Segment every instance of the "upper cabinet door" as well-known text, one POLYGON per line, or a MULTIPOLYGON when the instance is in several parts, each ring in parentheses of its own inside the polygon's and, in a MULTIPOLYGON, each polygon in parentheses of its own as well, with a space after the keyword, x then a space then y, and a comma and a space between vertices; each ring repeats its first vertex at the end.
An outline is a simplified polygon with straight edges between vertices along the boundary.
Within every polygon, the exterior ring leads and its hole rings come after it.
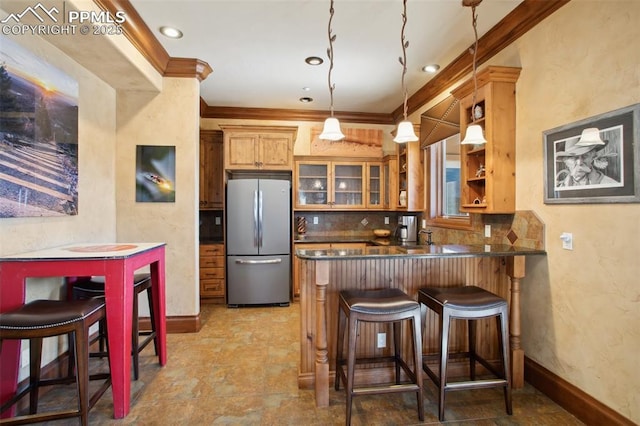
POLYGON ((347 163, 342 163, 332 162, 333 202, 331 207, 338 208, 351 208, 356 209, 365 207, 365 196, 364 192, 365 178, 365 163, 361 162, 347 163))
POLYGON ((223 135, 221 131, 211 130, 201 130, 200 135, 200 189, 199 193, 200 199, 200 209, 222 209, 224 206, 224 181, 223 158, 223 135))
POLYGON ((297 127, 277 126, 252 126, 230 125, 220 125, 224 132, 225 170, 286 170, 291 171, 293 166, 293 147, 297 133, 297 127))
POLYGON ((377 163, 367 162, 366 204, 367 208, 372 209, 379 209, 383 208, 384 199, 385 195, 384 190, 384 174, 382 162, 377 163))
POLYGON ((303 162, 296 162, 296 182, 294 198, 295 202, 295 207, 301 209, 328 209, 330 205, 329 172, 330 174, 329 163, 318 161, 305 161, 303 162))

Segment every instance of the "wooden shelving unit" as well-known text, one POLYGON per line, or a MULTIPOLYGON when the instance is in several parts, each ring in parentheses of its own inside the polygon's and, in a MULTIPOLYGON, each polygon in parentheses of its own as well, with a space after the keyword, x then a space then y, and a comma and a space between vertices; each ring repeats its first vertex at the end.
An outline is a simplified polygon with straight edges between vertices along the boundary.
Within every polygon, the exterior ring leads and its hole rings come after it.
POLYGON ((461 137, 464 138, 467 126, 473 124, 482 126, 487 143, 482 145, 461 145, 461 211, 470 213, 505 214, 515 212, 515 86, 521 68, 490 66, 477 73, 477 83, 478 87, 475 103, 473 99, 474 83, 472 78, 453 91, 452 95, 460 100, 460 121, 461 137))

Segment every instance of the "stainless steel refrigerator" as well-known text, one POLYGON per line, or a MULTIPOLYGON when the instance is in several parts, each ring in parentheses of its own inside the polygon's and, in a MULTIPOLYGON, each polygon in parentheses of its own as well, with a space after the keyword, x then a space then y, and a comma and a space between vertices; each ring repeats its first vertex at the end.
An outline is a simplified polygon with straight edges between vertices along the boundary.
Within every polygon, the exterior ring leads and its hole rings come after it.
POLYGON ((230 179, 227 184, 226 210, 227 302, 229 306, 267 304, 288 305, 290 300, 291 262, 291 182, 287 180, 261 179, 230 179))

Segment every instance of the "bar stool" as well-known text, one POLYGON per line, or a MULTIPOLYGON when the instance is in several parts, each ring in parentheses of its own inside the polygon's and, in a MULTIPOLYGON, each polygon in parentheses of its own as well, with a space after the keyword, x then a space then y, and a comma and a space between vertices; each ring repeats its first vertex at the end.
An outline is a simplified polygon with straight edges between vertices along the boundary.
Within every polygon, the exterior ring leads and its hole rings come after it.
MULTIPOLYGON (((157 335, 155 327, 155 318, 152 299, 152 284, 150 274, 146 273, 134 274, 134 298, 132 320, 132 351, 134 379, 138 381, 139 375, 139 353, 153 340, 155 349, 155 354, 158 355, 157 346, 157 335), (138 295, 146 290, 147 292, 151 326, 151 331, 139 331, 139 318, 138 295), (145 337, 141 342, 140 337, 145 337)), ((81 277, 76 280, 70 280, 72 299, 79 300, 97 297, 103 297, 105 293, 105 286, 104 277, 100 276, 93 277, 81 277)), ((104 356, 104 343, 107 339, 107 330, 105 325, 105 321, 101 321, 98 335, 99 341, 99 353, 91 354, 95 356, 104 356)))
POLYGON ((339 293, 338 333, 336 360, 335 390, 339 390, 340 380, 344 383, 346 390, 346 424, 350 425, 352 408, 352 398, 357 395, 365 395, 402 392, 416 392, 417 396, 418 414, 420 421, 424 420, 424 408, 422 384, 421 356, 422 346, 420 323, 420 305, 401 290, 397 289, 385 289, 381 290, 344 290, 339 293), (393 322, 393 328, 394 356, 356 359, 358 324, 362 322, 393 322), (392 361, 395 365, 395 383, 391 385, 370 385, 360 388, 354 388, 355 364, 383 363, 392 361), (401 340, 401 322, 405 320, 411 320, 413 343, 414 371, 411 370, 400 354, 401 340), (347 318, 349 318, 347 332, 348 339, 347 356, 347 362, 343 357, 344 338, 347 318), (412 383, 400 383, 400 368, 402 368, 410 379, 412 383), (345 375, 344 366, 346 362, 347 372, 345 375))
MULTIPOLYGON (((490 292, 475 286, 466 286, 462 287, 438 288, 429 287, 418 289, 418 301, 439 315, 439 329, 440 333, 439 352, 439 376, 423 361, 423 369, 439 389, 439 420, 444 422, 444 412, 445 392, 450 391, 495 387, 503 387, 507 414, 512 415, 511 380, 509 367, 508 330, 508 306, 505 300, 490 292), (447 382, 447 362, 449 358, 449 332, 452 319, 460 319, 467 320, 469 327, 468 337, 469 351, 457 354, 469 358, 470 366, 470 381, 452 382, 447 382), (476 320, 495 316, 498 330, 498 338, 503 371, 499 371, 482 357, 476 353, 476 320), (476 360, 497 377, 497 378, 476 380, 475 367, 476 360)), ((426 326, 426 317, 422 324, 426 326)))
POLYGON ((80 417, 82 425, 87 425, 89 411, 111 384, 110 374, 89 375, 89 329, 92 325, 105 317, 105 299, 91 299, 78 301, 37 300, 0 314, 0 351, 2 341, 9 339, 15 340, 30 339, 30 374, 29 385, 0 407, 0 412, 4 412, 27 394, 30 394, 29 414, 2 420, 2 424, 24 424, 76 417, 80 417), (74 352, 77 363, 77 374, 63 378, 49 379, 41 379, 41 364, 42 338, 59 335, 70 334, 75 337, 70 343, 69 352, 74 352), (37 414, 38 404, 38 392, 40 387, 59 384, 67 384, 75 381, 77 387, 78 399, 78 409, 74 411, 69 410, 43 413, 37 414), (89 391, 89 380, 104 380, 99 389, 90 397, 89 391))

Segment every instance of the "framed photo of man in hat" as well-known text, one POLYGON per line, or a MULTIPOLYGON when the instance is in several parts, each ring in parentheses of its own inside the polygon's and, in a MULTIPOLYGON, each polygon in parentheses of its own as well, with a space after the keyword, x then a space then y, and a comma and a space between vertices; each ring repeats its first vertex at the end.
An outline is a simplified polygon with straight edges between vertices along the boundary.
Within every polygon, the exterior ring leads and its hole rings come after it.
POLYGON ((640 104, 634 105, 545 131, 543 137, 545 156, 544 166, 545 186, 544 200, 546 204, 577 203, 625 203, 640 202, 640 170, 639 161, 640 104))

